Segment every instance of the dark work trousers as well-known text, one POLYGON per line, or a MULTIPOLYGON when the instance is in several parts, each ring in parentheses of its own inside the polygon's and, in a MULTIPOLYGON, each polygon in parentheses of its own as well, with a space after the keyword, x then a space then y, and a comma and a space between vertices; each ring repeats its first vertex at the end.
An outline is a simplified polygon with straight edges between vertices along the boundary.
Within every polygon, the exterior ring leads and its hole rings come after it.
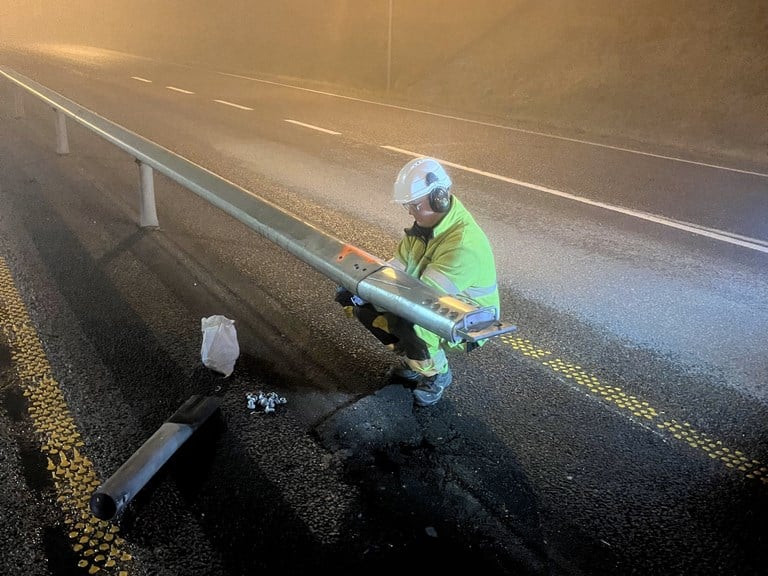
POLYGON ((406 357, 415 360, 425 360, 430 357, 425 342, 419 338, 414 330, 413 323, 391 313, 378 311, 369 302, 361 306, 353 306, 353 315, 380 341, 386 345, 392 345, 396 351, 404 353, 406 357))

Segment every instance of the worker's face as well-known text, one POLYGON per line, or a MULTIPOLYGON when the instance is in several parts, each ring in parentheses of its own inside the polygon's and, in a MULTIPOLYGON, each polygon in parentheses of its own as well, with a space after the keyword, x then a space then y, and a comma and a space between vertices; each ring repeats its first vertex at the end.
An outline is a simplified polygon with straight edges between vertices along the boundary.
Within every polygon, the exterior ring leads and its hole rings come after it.
POLYGON ((402 205, 414 219, 419 226, 426 227, 432 227, 439 221, 444 214, 432 211, 427 197, 424 197, 402 205))

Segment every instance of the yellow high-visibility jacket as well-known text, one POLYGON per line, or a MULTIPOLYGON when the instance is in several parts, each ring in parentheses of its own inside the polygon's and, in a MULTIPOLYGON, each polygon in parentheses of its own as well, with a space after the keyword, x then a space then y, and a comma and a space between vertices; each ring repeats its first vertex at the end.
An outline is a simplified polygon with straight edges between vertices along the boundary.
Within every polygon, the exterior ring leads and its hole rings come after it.
MULTIPOLYGON (((467 298, 481 306, 494 306, 500 316, 500 304, 494 255, 489 241, 485 233, 459 199, 453 195, 450 209, 438 224, 430 229, 415 226, 405 230, 405 235, 398 245, 395 256, 389 264, 447 294, 467 298)), ((419 326, 415 326, 416 333, 426 342, 431 354, 445 344, 455 348, 464 343, 449 343, 437 335, 419 326)))

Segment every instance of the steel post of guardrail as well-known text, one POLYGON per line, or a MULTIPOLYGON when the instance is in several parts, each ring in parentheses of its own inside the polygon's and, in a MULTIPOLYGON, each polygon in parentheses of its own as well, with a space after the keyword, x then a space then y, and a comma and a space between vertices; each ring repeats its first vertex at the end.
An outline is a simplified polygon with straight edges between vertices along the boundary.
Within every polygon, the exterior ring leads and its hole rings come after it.
POLYGON ((24 117, 24 103, 23 99, 24 95, 24 90, 20 87, 17 86, 14 91, 15 114, 15 118, 19 119, 24 117))
POLYGON ((56 135, 57 141, 56 150, 58 155, 65 155, 69 154, 69 147, 67 129, 65 114, 59 109, 53 109, 56 113, 56 135))
POLYGON ((92 494, 90 501, 91 512, 100 519, 109 520, 122 511, 136 495, 170 458, 220 407, 220 399, 195 395, 190 398, 137 450, 131 456, 109 479, 92 494))
POLYGON ((156 228, 160 226, 157 215, 154 191, 154 172, 151 166, 143 163, 139 160, 135 160, 139 167, 140 175, 140 207, 139 224, 141 228, 152 227, 156 228))

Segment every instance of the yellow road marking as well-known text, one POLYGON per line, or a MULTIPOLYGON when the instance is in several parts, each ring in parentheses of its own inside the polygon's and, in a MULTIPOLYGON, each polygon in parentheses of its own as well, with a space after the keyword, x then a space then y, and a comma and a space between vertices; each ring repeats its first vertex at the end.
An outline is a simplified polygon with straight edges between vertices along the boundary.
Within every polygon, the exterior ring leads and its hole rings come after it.
POLYGON ((759 461, 748 457, 743 452, 724 446, 722 442, 694 429, 689 423, 665 418, 647 402, 626 393, 619 387, 605 384, 579 366, 554 357, 551 351, 538 348, 528 340, 518 336, 503 335, 498 338, 518 352, 539 362, 543 366, 571 380, 599 399, 629 413, 634 418, 654 425, 663 432, 697 450, 703 451, 710 458, 719 460, 727 467, 743 473, 747 478, 760 480, 763 484, 768 484, 768 467, 759 461))
POLYGON ((83 440, 71 415, 60 387, 55 379, 39 338, 15 286, 9 270, 4 260, 0 257, 0 331, 9 345, 12 363, 20 382, 20 386, 28 402, 28 411, 35 434, 46 457, 57 495, 56 501, 63 514, 72 549, 79 558, 78 566, 93 575, 103 570, 122 576, 128 576, 128 569, 132 557, 124 548, 125 542, 119 535, 119 526, 91 515, 89 503, 91 495, 100 483, 90 460, 82 454, 83 440))

